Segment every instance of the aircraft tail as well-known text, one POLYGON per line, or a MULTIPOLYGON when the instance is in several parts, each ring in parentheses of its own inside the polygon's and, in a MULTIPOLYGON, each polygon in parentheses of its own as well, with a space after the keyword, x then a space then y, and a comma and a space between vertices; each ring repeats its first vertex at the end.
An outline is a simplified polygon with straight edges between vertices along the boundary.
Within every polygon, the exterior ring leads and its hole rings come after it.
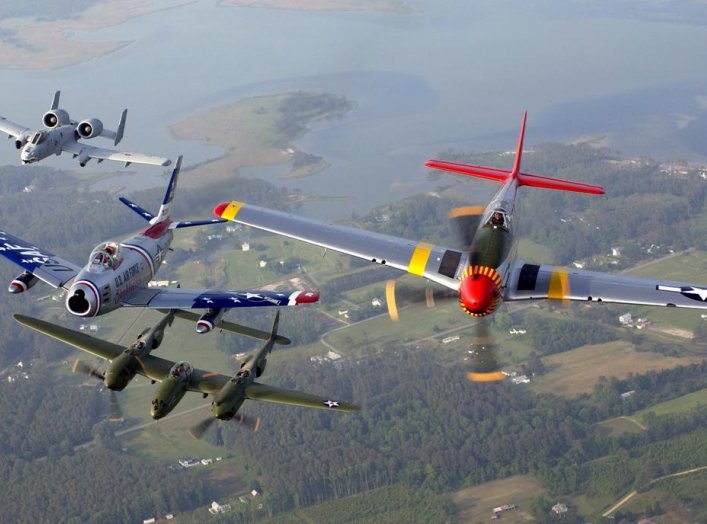
POLYGON ((604 195, 604 189, 600 186, 581 183, 521 172, 521 163, 526 122, 528 112, 524 112, 521 125, 516 152, 512 169, 510 170, 437 160, 430 160, 425 163, 427 167, 499 182, 504 184, 510 180, 516 180, 518 185, 592 194, 604 195))
POLYGON ((150 220, 150 223, 158 223, 170 219, 172 205, 176 191, 177 183, 182 161, 182 155, 180 155, 173 170, 165 195, 157 216, 150 220))
POLYGON ((54 94, 50 110, 55 110, 59 108, 60 95, 61 91, 57 90, 54 94))

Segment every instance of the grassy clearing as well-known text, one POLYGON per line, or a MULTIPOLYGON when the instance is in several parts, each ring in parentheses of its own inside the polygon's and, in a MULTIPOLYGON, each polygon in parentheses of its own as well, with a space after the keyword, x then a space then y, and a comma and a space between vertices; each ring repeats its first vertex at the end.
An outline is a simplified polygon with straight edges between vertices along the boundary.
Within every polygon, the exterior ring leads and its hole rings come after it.
POLYGON ((634 417, 645 423, 645 417, 647 413, 652 412, 659 415, 682 413, 697 408, 704 408, 707 404, 707 389, 703 389, 665 402, 663 402, 646 408, 635 413, 634 417))
POLYGON ((532 388, 539 392, 547 392, 569 397, 584 393, 589 393, 600 376, 622 378, 631 373, 637 374, 653 370, 665 369, 701 361, 699 357, 671 357, 647 352, 637 353, 629 341, 614 341, 603 344, 585 346, 563 353, 542 358, 549 372, 537 378, 532 384, 532 388))
POLYGON ((609 436, 616 436, 624 434, 639 433, 645 430, 643 428, 637 421, 630 417, 619 417, 603 421, 597 424, 601 431, 606 433, 609 436))
POLYGON ((458 510, 458 521, 468 523, 478 523, 487 522, 492 514, 492 508, 507 504, 515 504, 519 506, 519 511, 505 512, 501 518, 504 522, 521 523, 528 521, 528 516, 524 511, 527 507, 528 500, 534 496, 544 493, 544 489, 536 479, 529 475, 519 475, 500 480, 490 482, 458 491, 452 495, 452 500, 458 510))

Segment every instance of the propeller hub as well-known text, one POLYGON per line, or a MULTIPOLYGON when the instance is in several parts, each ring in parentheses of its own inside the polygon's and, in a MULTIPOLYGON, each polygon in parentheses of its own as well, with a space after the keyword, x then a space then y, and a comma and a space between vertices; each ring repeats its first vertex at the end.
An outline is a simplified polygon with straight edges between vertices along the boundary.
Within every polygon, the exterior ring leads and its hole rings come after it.
POLYGON ((471 266, 464 271, 459 288, 459 299, 461 308, 468 314, 472 316, 485 316, 493 312, 498 305, 500 297, 501 278, 493 268, 482 266, 471 266))

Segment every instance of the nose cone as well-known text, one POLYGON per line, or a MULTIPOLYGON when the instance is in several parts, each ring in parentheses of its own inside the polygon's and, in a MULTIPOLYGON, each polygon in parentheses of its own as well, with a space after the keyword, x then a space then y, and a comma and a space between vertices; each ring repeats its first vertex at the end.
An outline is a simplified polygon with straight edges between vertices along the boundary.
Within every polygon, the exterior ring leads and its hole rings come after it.
POLYGON ((67 296, 66 302, 66 306, 70 313, 83 317, 96 316, 100 308, 100 297, 98 290, 94 284, 86 280, 80 280, 72 285, 67 296))
POLYGON ((497 286, 493 279, 487 275, 481 274, 471 274, 462 281, 459 289, 460 303, 462 308, 469 314, 473 316, 484 316, 490 314, 495 308, 500 294, 497 286))

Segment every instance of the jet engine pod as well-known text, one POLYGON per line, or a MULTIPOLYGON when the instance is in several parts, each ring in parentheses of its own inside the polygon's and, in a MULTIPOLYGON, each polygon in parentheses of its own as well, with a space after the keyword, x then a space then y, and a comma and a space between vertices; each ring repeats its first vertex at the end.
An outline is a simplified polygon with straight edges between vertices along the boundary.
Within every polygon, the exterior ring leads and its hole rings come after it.
POLYGON ((34 286, 38 282, 38 278, 28 271, 25 271, 12 280, 8 288, 8 291, 13 294, 21 293, 25 291, 34 286))
POLYGON ((100 136, 103 131, 103 126, 102 122, 98 119, 92 118, 80 122, 77 127, 77 131, 80 137, 87 139, 93 138, 97 136, 100 136))
POLYGON ((18 150, 23 148, 24 146, 28 141, 31 135, 27 132, 25 131, 18 136, 15 141, 15 145, 18 150))
POLYGON ((69 125, 71 122, 70 118, 68 114, 65 110, 61 109, 54 109, 44 114, 42 119, 43 123, 47 128, 51 129, 60 126, 65 125, 69 125))
POLYGON ((211 308, 206 311, 199 319, 196 326, 196 333, 202 334, 210 332, 213 328, 219 324, 223 315, 225 311, 221 308, 211 308))
POLYGON ((100 296, 97 289, 94 284, 86 280, 79 280, 72 285, 67 296, 66 303, 67 309, 74 315, 83 317, 96 316, 100 308, 100 296))

